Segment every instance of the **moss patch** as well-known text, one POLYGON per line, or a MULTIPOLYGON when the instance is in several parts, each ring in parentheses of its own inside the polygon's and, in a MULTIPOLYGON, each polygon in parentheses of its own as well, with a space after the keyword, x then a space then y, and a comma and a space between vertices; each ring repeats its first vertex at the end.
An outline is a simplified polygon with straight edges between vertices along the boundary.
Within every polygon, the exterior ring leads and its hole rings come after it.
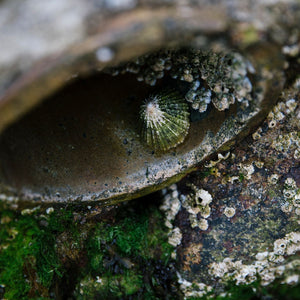
POLYGON ((153 205, 149 204, 150 197, 144 198, 148 205, 136 202, 126 206, 127 211, 120 210, 120 213, 116 217, 115 224, 99 223, 90 232, 90 237, 87 241, 86 248, 89 262, 83 275, 83 278, 77 288, 76 296, 80 299, 85 299, 90 297, 94 298, 98 295, 112 299, 131 296, 151 299, 160 296, 162 297, 170 292, 171 285, 176 281, 175 272, 169 265, 171 252, 174 250, 167 242, 167 230, 164 229, 162 213, 153 205))
POLYGON ((49 297, 49 292, 55 278, 61 278, 65 271, 63 264, 57 255, 56 242, 56 237, 62 232, 69 228, 73 218, 71 210, 58 211, 48 216, 41 214, 37 210, 25 215, 21 213, 3 209, 0 213, 1 222, 0 233, 0 284, 4 286, 5 295, 5 299, 24 299, 40 297, 49 297))
POLYGON ((136 296, 151 299, 157 295, 162 297, 170 292, 172 285, 176 283, 175 271, 170 262, 170 256, 173 249, 167 242, 167 232, 163 224, 163 216, 159 210, 157 200, 152 196, 128 203, 121 204, 119 208, 114 208, 105 216, 105 209, 96 207, 90 209, 69 207, 62 209, 56 209, 49 215, 39 209, 22 211, 23 213, 8 210, 2 207, 0 214, 1 225, 0 230, 0 298, 11 299, 18 299, 59 297, 64 298, 73 297, 75 292, 75 297, 81 299, 87 292, 92 298, 101 295, 111 299, 123 297, 136 296))
POLYGON ((46 230, 41 230, 38 224, 38 220, 33 216, 26 216, 8 211, 1 212, 1 223, 0 231, 1 248, 0 253, 0 284, 5 285, 5 299, 28 299, 28 296, 48 296, 47 288, 51 285, 52 279, 54 274, 61 275, 61 266, 56 257, 54 247, 54 238, 49 235, 49 228, 46 230))

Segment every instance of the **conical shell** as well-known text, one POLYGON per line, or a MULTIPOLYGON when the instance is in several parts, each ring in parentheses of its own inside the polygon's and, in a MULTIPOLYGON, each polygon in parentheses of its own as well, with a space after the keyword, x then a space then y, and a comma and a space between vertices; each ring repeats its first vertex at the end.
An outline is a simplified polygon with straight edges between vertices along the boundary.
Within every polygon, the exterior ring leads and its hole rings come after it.
POLYGON ((183 142, 188 133, 190 124, 189 113, 189 107, 185 100, 180 94, 179 92, 171 90, 172 91, 165 91, 155 95, 150 96, 141 107, 140 116, 142 122, 141 135, 142 139, 149 147, 158 152, 164 152, 174 147, 183 142))

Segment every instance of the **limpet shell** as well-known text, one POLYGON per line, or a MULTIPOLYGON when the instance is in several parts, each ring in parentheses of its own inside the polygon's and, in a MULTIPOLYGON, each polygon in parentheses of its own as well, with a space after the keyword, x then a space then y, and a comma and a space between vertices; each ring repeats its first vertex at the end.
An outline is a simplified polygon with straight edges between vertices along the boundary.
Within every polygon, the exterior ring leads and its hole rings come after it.
POLYGON ((155 95, 150 96, 141 107, 140 113, 141 125, 142 129, 141 134, 143 140, 149 147, 155 151, 166 151, 177 146, 183 142, 188 132, 190 126, 189 113, 189 108, 184 98, 176 90, 171 90, 169 91, 165 91, 155 95))

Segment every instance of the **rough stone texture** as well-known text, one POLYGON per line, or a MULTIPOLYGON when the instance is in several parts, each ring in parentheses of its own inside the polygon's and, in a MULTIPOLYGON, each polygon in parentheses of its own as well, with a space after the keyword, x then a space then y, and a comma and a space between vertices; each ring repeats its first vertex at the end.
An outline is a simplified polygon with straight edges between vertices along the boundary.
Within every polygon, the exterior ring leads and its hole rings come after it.
POLYGON ((300 250, 299 169, 300 117, 299 94, 299 78, 290 89, 284 91, 278 103, 269 114, 267 118, 256 131, 228 153, 224 155, 219 154, 217 159, 209 162, 198 171, 191 174, 175 186, 165 191, 163 208, 167 213, 166 225, 170 227, 171 233, 169 243, 176 246, 176 258, 179 268, 181 288, 186 296, 201 296, 213 290, 216 294, 224 293, 224 286, 232 281, 238 285, 252 283, 260 279, 261 286, 267 286, 277 279, 286 284, 293 277, 299 284, 300 263, 298 254, 300 250), (177 202, 177 208, 174 213, 173 202, 177 202), (176 239, 174 232, 181 238, 176 239))
MULTIPOLYGON (((59 70, 50 74, 63 74, 56 83, 49 84, 46 95, 58 88, 78 67, 70 68, 76 57, 100 49, 90 62, 98 61, 100 69, 105 65, 102 61, 110 57, 111 51, 101 51, 102 46, 113 45, 118 56, 117 41, 123 38, 131 41, 117 59, 121 61, 130 57, 130 49, 139 55, 145 49, 155 48, 162 45, 164 38, 168 41, 174 40, 184 32, 191 32, 199 34, 194 43, 199 46, 208 44, 217 49, 225 46, 227 41, 243 50, 259 41, 273 41, 286 56, 287 80, 286 87, 277 105, 262 124, 246 138, 227 153, 219 154, 181 182, 163 191, 163 196, 151 195, 147 202, 143 199, 106 208, 95 206, 87 207, 81 204, 61 209, 51 207, 44 211, 38 207, 17 212, 10 211, 1 201, 0 288, 0 297, 10 299, 42 297, 61 299, 72 297, 79 299, 100 297, 103 289, 108 297, 143 297, 152 290, 153 297, 182 299, 192 297, 200 297, 206 294, 231 296, 225 291, 229 281, 235 289, 248 284, 256 297, 266 296, 265 290, 277 283, 284 283, 280 288, 288 285, 288 294, 299 281, 299 191, 300 183, 299 160, 299 133, 300 129, 299 82, 295 79, 299 73, 299 1, 252 1, 248 3, 240 1, 224 1, 217 3, 209 1, 173 2, 152 1, 146 4, 142 1, 85 1, 85 9, 74 10, 74 16, 88 16, 87 22, 82 22, 78 19, 72 23, 79 31, 65 40, 64 31, 59 31, 63 38, 50 48, 46 43, 52 43, 52 31, 45 30, 36 43, 44 42, 49 53, 33 53, 37 48, 5 35, 6 43, 0 50, 0 57, 7 57, 0 68, 1 90, 4 95, 0 102, 0 109, 4 111, 5 102, 13 93, 18 94, 25 85, 22 73, 34 66, 38 71, 42 60, 48 68, 48 55, 57 55, 65 61, 66 73, 59 70), (142 41, 143 35, 123 35, 128 28, 124 26, 124 31, 117 34, 114 30, 132 22, 135 18, 154 25, 133 31, 141 33, 151 29, 158 33, 157 39, 146 39, 145 43, 132 43, 134 39, 142 41), (105 22, 105 15, 113 18, 107 24, 114 36, 105 38, 97 31, 105 22), (157 210, 159 206, 165 213, 164 226, 155 227, 158 223, 157 210), (72 47, 72 43, 81 38, 82 31, 89 36, 88 42, 72 47), (154 205, 155 209, 143 216, 150 226, 141 226, 141 214, 154 205), (172 252, 165 244, 167 232, 169 244, 176 250, 172 252), (163 261, 169 252, 173 260, 163 261), (82 24, 90 29, 85 31, 80 29, 82 24), (24 65, 23 54, 29 59, 24 65), (157 23, 151 23, 155 14, 157 23), (222 41, 224 31, 227 40, 222 41), (89 18, 92 10, 94 18, 89 18), (9 61, 16 64, 5 65, 9 61), (143 277, 141 268, 147 275, 143 277), (149 12, 149 5, 154 9, 149 12)), ((16 14, 19 2, 9 0, 0 2, 3 26, 8 31, 12 30, 15 18, 7 16, 28 16, 24 7, 16 14)), ((66 4, 52 1, 54 9, 67 9, 71 20, 73 12, 66 4)), ((22 113, 32 107, 44 94, 40 90, 28 107, 22 107, 22 113)), ((25 6, 39 8, 37 1, 24 1, 25 6)), ((1 126, 8 124, 20 113, 10 115, 1 126)), ((33 82, 42 73, 34 72, 27 82, 33 82)), ((37 15, 50 12, 41 7, 37 15)), ((58 10, 52 16, 60 16, 58 10)), ((9 196, 1 194, 1 200, 9 196)), ((83 2, 77 1, 80 9, 83 2)))

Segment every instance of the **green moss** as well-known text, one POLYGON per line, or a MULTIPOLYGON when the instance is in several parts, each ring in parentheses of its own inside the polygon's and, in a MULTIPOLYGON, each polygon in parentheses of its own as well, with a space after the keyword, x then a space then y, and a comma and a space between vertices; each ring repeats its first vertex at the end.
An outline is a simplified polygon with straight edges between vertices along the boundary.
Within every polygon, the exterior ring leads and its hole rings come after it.
POLYGON ((103 271, 103 261, 104 257, 114 253, 123 257, 132 256, 142 256, 144 250, 147 246, 147 239, 143 239, 146 236, 148 225, 147 219, 143 218, 136 220, 134 218, 127 218, 115 226, 111 226, 110 224, 100 223, 91 231, 91 239, 87 243, 87 247, 90 264, 91 269, 96 272, 103 271))
MULTIPOLYGON (((143 299, 153 299, 166 278, 174 276, 174 272, 169 272, 168 266, 173 249, 167 242, 167 231, 164 227, 163 214, 149 201, 147 206, 139 201, 132 205, 123 205, 127 209, 121 210, 108 221, 96 222, 92 219, 87 222, 75 222, 72 208, 57 210, 50 215, 45 216, 42 212, 36 211, 26 215, 7 210, 2 210, 1 215, 0 240, 0 284, 5 285, 4 299, 48 298, 55 287, 60 289, 58 297, 71 296, 77 283, 80 290, 85 288, 77 282, 84 283, 86 288, 95 296, 100 295, 112 299, 127 296, 143 295, 143 299)), ((77 292, 78 300, 81 294, 77 292)), ((81 216, 77 214, 80 221, 81 216)))
POLYGON ((53 276, 55 275, 59 277, 62 277, 65 270, 57 255, 56 246, 56 237, 61 233, 67 231, 70 236, 75 243, 78 238, 78 229, 76 225, 77 224, 73 224, 73 212, 71 208, 66 210, 62 210, 52 213, 47 219, 48 223, 46 227, 40 227, 38 232, 36 236, 35 245, 35 255, 37 263, 37 271, 38 277, 42 285, 49 288, 53 282, 53 276), (74 229, 70 232, 70 228, 74 229))
POLYGON ((215 299, 228 299, 232 300, 245 299, 260 299, 264 298, 269 299, 287 299, 294 300, 299 299, 300 291, 300 285, 294 286, 278 283, 280 282, 276 281, 269 286, 261 286, 260 282, 259 280, 249 285, 245 285, 237 286, 233 283, 228 286, 228 296, 224 298, 220 297, 220 296, 215 299))
POLYGON ((107 299, 118 299, 123 297, 124 295, 129 296, 134 294, 138 292, 141 288, 143 284, 143 279, 141 275, 136 275, 134 271, 126 270, 124 274, 120 274, 113 276, 106 276, 102 278, 98 277, 97 281, 90 277, 86 277, 81 283, 81 294, 76 295, 76 299, 92 299, 96 298, 107 299))
POLYGON ((144 237, 146 237, 148 226, 148 219, 144 216, 141 218, 131 217, 127 218, 118 226, 112 227, 110 232, 110 236, 114 237, 116 240, 116 244, 118 248, 120 254, 128 255, 127 254, 146 256, 144 251, 148 246, 148 239, 144 237))
POLYGON ((226 298, 219 296, 215 299, 227 299, 238 300, 242 299, 245 300, 249 300, 254 298, 258 296, 257 295, 258 287, 260 286, 259 282, 256 282, 249 285, 237 285, 234 283, 229 283, 229 284, 226 289, 227 294, 226 298))
POLYGON ((53 276, 62 277, 64 270, 62 265, 56 253, 55 244, 57 234, 64 231, 72 219, 72 212, 65 210, 62 214, 54 213, 50 216, 46 217, 39 215, 37 211, 30 215, 23 215, 19 213, 7 210, 3 210, 0 215, 2 223, 0 229, 0 284, 5 285, 5 299, 28 299, 28 297, 48 296, 48 290, 53 283, 53 276), (46 222, 47 226, 40 226, 41 219, 46 222))
POLYGON ((103 257, 108 251, 106 245, 114 246, 114 250, 118 255, 126 257, 129 256, 141 259, 151 259, 155 253, 152 252, 159 250, 159 252, 164 254, 160 258, 166 263, 168 262, 170 253, 173 249, 167 242, 167 238, 164 228, 162 214, 157 210, 151 210, 152 217, 156 222, 149 223, 149 211, 145 212, 141 215, 133 214, 122 219, 114 225, 103 223, 99 223, 91 232, 91 238, 87 243, 87 247, 90 259, 92 269, 98 270, 103 261, 103 257))
MULTIPOLYGON (((115 224, 98 223, 90 233, 90 237, 86 244, 89 262, 84 272, 80 287, 81 291, 78 295, 80 300, 86 288, 89 292, 89 296, 93 297, 97 294, 105 295, 111 299, 132 295, 143 295, 144 298, 153 299, 156 293, 155 289, 161 284, 160 277, 155 273, 167 267, 170 260, 170 256, 173 249, 167 242, 167 235, 163 223, 163 217, 160 211, 153 206, 147 208, 139 204, 134 207, 130 213, 121 211, 117 216, 115 224)), ((171 273, 165 276, 172 276, 171 273)))
POLYGON ((121 283, 121 284, 124 288, 125 294, 127 295, 131 295, 135 293, 142 287, 143 283, 143 277, 140 275, 135 274, 135 272, 129 271, 127 271, 123 277, 121 283))
MULTIPOLYGON (((24 279, 23 268, 26 257, 28 257, 34 253, 34 244, 31 243, 38 231, 37 223, 30 217, 22 217, 20 221, 13 220, 5 224, 1 224, 0 233, 1 246, 0 259, 0 284, 5 285, 5 298, 10 299, 27 299, 27 294, 30 289, 30 284, 24 279)), ((1 213, 1 220, 6 217, 11 218, 13 217, 11 213, 1 213)))
POLYGON ((244 181, 245 177, 245 175, 241 173, 239 175, 239 181, 242 182, 244 181))
POLYGON ((35 242, 35 247, 36 247, 35 251, 36 259, 36 266, 38 277, 42 285, 48 288, 51 286, 54 274, 60 277, 62 277, 63 268, 61 264, 58 259, 55 249, 55 237, 50 233, 43 230, 39 232, 38 237, 35 242))
MULTIPOLYGON (((86 267, 83 273, 74 275, 75 281, 78 275, 86 278, 90 276, 94 277, 101 275, 104 284, 100 289, 103 293, 117 297, 124 295, 132 295, 143 289, 147 290, 144 283, 144 267, 147 261, 159 260, 162 265, 166 265, 169 260, 172 247, 168 245, 166 234, 163 229, 163 219, 159 211, 152 208, 150 210, 139 207, 138 211, 120 213, 117 217, 118 222, 106 222, 85 224, 87 228, 91 230, 86 244, 82 242, 86 237, 80 235, 81 227, 74 221, 72 208, 56 211, 49 216, 44 216, 37 211, 29 215, 25 215, 4 209, 1 214, 2 225, 0 229, 1 248, 0 255, 0 284, 5 285, 5 299, 28 299, 28 297, 47 297, 55 280, 57 285, 64 278, 69 278, 68 270, 64 267, 59 255, 62 251, 70 251, 70 256, 74 250, 71 246, 77 245, 75 250, 80 250, 82 245, 86 245, 86 257, 83 261, 87 260, 86 267), (154 221, 149 222, 150 214, 155 214, 154 221)), ((151 285, 159 284, 159 280, 153 279, 151 285)), ((148 273, 153 274, 152 266, 148 273)), ((65 253, 68 258, 69 253, 65 253)))

